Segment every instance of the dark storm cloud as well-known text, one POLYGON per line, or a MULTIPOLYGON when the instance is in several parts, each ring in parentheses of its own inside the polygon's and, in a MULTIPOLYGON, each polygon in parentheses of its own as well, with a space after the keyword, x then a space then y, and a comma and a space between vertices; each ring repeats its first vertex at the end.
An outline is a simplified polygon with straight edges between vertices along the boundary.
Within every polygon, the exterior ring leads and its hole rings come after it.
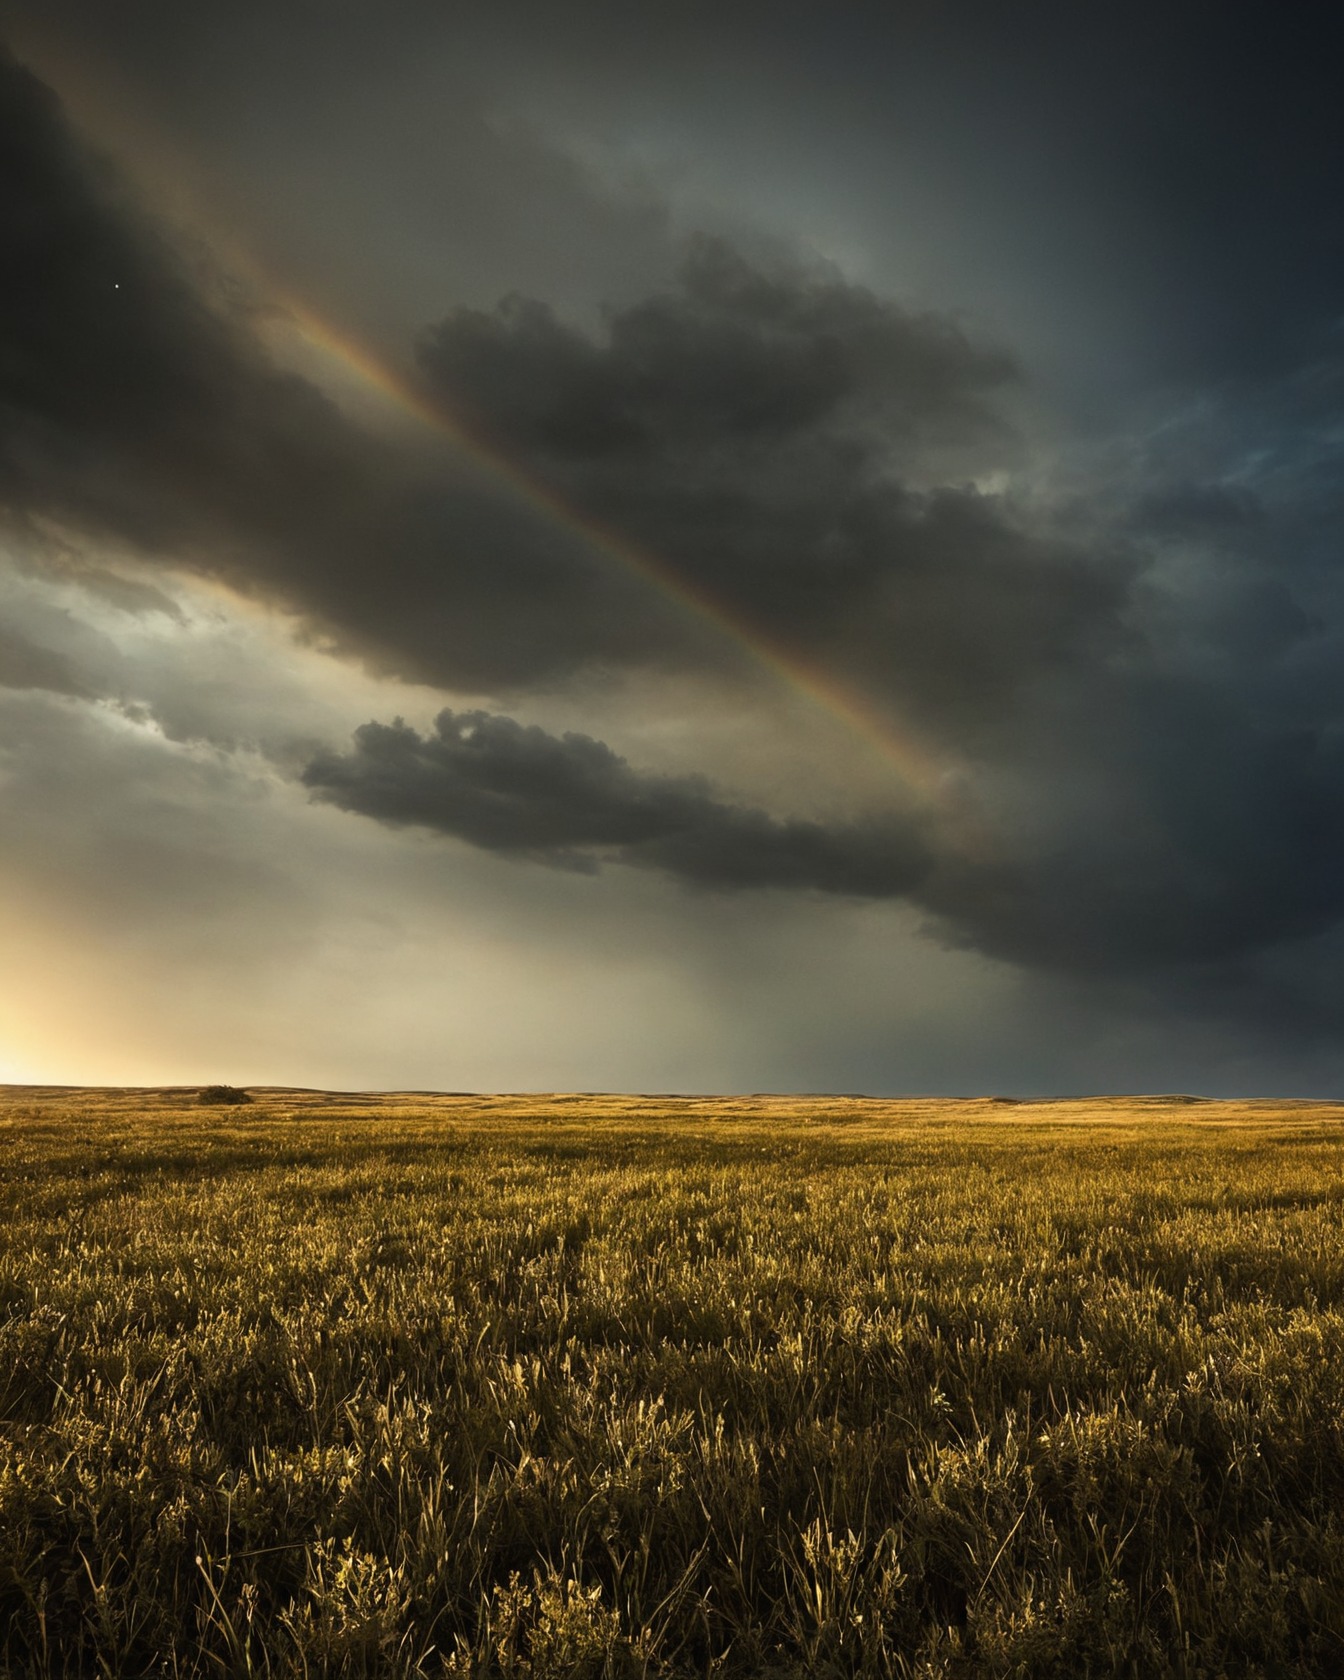
POLYGON ((1075 740, 1063 720, 1034 781, 1055 803, 1036 824, 1029 843, 972 866, 953 860, 926 899, 969 944, 1019 962, 1081 975, 1157 973, 1185 968, 1210 972, 1331 927, 1344 915, 1344 880, 1337 862, 1344 844, 1344 738, 1338 719, 1312 728, 1288 728, 1240 711, 1218 690, 1185 683, 1114 696, 1119 709, 1107 721, 1099 697, 1078 697, 1092 715, 1074 720, 1075 740), (1079 809, 1069 810, 1069 796, 1087 752, 1097 752, 1092 766, 1096 784, 1079 809))
POLYGON ((560 323, 545 305, 515 295, 493 314, 461 309, 425 336, 423 360, 492 437, 511 447, 563 460, 638 462, 669 456, 702 473, 711 462, 731 471, 760 446, 833 432, 873 450, 865 434, 878 427, 889 452, 982 430, 993 424, 982 398, 1015 372, 1005 353, 972 345, 946 318, 911 315, 836 277, 783 270, 769 276, 751 265, 718 239, 695 240, 682 269, 680 291, 609 314, 605 342, 600 345, 560 323))
POLYGON ((939 726, 983 716, 1049 667, 1088 657, 1115 641, 1132 569, 1122 554, 1044 531, 1002 499, 977 492, 965 478, 1014 449, 990 398, 1015 372, 1005 353, 973 344, 943 316, 912 315, 836 277, 782 264, 765 273, 716 240, 701 239, 691 248, 678 291, 609 314, 599 342, 563 324, 541 302, 511 297, 492 314, 460 309, 423 338, 421 359, 431 379, 488 439, 518 458, 578 506, 654 552, 775 642, 828 654, 939 726))
POLYGON ((640 774, 602 742, 574 732, 559 737, 500 715, 444 710, 428 738, 402 723, 362 725, 350 753, 324 755, 309 763, 302 780, 323 800, 387 823, 420 826, 483 847, 565 867, 592 870, 604 859, 650 868, 698 885, 728 888, 784 888, 865 897, 888 897, 907 893, 929 866, 925 845, 912 821, 826 827, 809 821, 778 821, 759 810, 732 805, 715 797, 704 780, 640 774))

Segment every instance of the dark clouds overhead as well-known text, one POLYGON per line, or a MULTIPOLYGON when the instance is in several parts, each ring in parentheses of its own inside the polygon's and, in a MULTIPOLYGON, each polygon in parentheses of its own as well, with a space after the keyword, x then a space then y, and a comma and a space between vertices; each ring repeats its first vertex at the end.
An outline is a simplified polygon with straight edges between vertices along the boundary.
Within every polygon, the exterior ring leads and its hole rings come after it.
POLYGON ((897 699, 930 729, 999 712, 1016 688, 1052 667, 1093 657, 1115 642, 1132 568, 1124 553, 1103 543, 1079 544, 967 481, 1016 451, 992 397, 1016 372, 1004 351, 973 343, 944 316, 911 315, 834 275, 782 265, 764 273, 718 241, 700 240, 691 249, 677 291, 610 314, 600 342, 565 326, 540 302, 511 297, 493 315, 460 310, 424 336, 421 363, 446 399, 501 449, 517 457, 576 506, 658 556, 771 641, 825 658, 897 699))
MULTIPOLYGON (((1276 733, 1218 697, 1189 686, 1129 697, 1109 759, 1092 764, 1093 783, 1079 809, 1068 808, 1079 769, 1062 751, 1024 791, 1054 802, 981 868, 955 860, 927 899, 970 944, 1013 961, 1086 978, 1109 974, 1154 977, 1182 972, 1207 982, 1225 964, 1241 970, 1260 954, 1332 927, 1344 913, 1344 887, 1337 861, 1344 843, 1344 741, 1337 726, 1276 733)), ((1104 736, 1108 722, 1093 714, 1089 728, 1104 736)))
MULTIPOLYGON (((264 286, 161 221, 140 187, 80 137, 37 76, 0 60, 0 500, 10 533, 53 544, 50 578, 96 579, 149 606, 154 568, 200 573, 287 613, 312 642, 383 672, 548 717, 615 675, 639 722, 696 764, 699 720, 733 693, 787 711, 737 645, 668 600, 680 585, 783 660, 841 684, 950 769, 913 815, 895 786, 868 818, 771 815, 724 778, 649 773, 596 738, 481 711, 444 710, 432 731, 368 722, 346 748, 311 751, 376 711, 361 698, 326 735, 267 725, 264 749, 327 805, 571 871, 617 862, 738 898, 908 899, 938 939, 1089 986, 1328 1038, 1344 1029, 1329 964, 1344 916, 1344 454, 1342 32, 1337 11, 1242 8, 999 6, 620 8, 238 8, 236 16, 139 0, 114 9, 55 0, 50 15, 120 72, 256 213, 279 281, 343 303, 495 461, 482 473, 442 440, 367 423, 282 365, 264 286), (671 585, 662 593, 612 556, 642 550, 671 585), (107 545, 143 563, 134 584, 99 571, 107 545), (853 264, 816 254, 847 216, 853 264), (448 262, 453 237, 481 250, 448 262)), ((0 681, 15 712, 103 695, 136 707, 135 677, 62 636, 57 611, 0 628, 0 681)), ((204 703, 182 707, 193 740, 233 741, 204 703)), ((819 810, 800 764, 795 809, 819 810)))

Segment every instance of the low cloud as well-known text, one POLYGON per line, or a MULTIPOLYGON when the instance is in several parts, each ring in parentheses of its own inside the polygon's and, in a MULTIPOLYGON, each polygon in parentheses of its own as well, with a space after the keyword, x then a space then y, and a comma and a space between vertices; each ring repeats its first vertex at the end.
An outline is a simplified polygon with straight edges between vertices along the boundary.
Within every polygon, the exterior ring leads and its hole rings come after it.
MULTIPOLYGON (((1260 995, 1253 965, 1261 954, 1328 929, 1344 914, 1344 891, 1336 863, 1344 838, 1344 749, 1330 736, 1264 737, 1253 745, 1243 720, 1206 711, 1128 772, 1112 762, 1081 807, 1068 805, 1071 754, 1061 750, 1054 808, 1042 808, 1029 832, 1009 803, 984 804, 970 823, 948 824, 935 811, 832 824, 786 820, 723 799, 701 778, 642 774, 602 742, 580 734, 557 735, 486 712, 443 712, 427 736, 401 722, 364 724, 347 753, 327 752, 309 761, 302 778, 314 797, 387 824, 418 827, 519 859, 592 872, 607 862, 654 869, 686 882, 727 890, 771 888, 913 902, 943 941, 1046 972, 1176 985, 1184 999, 1260 995)), ((1018 787, 1019 799, 1037 800, 1048 766, 1018 787)), ((1149 696, 1158 721, 1170 696, 1149 696)))
POLYGON ((913 820, 827 828, 814 822, 775 819, 763 811, 723 802, 702 778, 642 775, 603 743, 579 733, 556 736, 506 717, 445 709, 428 737, 402 723, 362 725, 350 753, 318 756, 307 766, 302 779, 318 798, 387 823, 420 826, 493 851, 511 853, 556 866, 594 871, 603 860, 650 868, 696 885, 727 888, 783 888, 862 897, 892 897, 909 893, 929 867, 926 847, 913 820))

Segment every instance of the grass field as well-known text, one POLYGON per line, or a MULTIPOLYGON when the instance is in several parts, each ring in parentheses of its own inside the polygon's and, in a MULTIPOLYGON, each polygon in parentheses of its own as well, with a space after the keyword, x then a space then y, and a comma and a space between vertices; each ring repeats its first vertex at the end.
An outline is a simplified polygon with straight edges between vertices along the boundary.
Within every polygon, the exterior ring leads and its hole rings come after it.
POLYGON ((1344 1673, 1344 1109, 1310 1106, 1107 1100, 1035 1105, 830 1099, 352 1098, 272 1090, 245 1109, 199 1108, 186 1093, 10 1089, 0 1094, 0 1660, 4 1675, 483 1675, 1334 1676, 1344 1673))

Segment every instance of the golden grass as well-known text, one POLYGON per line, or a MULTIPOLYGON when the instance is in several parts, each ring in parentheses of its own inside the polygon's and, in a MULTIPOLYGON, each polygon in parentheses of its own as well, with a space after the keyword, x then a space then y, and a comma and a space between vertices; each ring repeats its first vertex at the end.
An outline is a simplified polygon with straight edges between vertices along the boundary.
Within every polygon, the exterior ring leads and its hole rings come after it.
POLYGON ((1344 1673, 1344 1109, 1320 1105, 1121 1099, 1021 1104, 840 1098, 454 1097, 255 1091, 252 1107, 199 1108, 190 1092, 7 1088, 0 1106, 0 1664, 8 1675, 491 1675, 1312 1676, 1344 1673))

